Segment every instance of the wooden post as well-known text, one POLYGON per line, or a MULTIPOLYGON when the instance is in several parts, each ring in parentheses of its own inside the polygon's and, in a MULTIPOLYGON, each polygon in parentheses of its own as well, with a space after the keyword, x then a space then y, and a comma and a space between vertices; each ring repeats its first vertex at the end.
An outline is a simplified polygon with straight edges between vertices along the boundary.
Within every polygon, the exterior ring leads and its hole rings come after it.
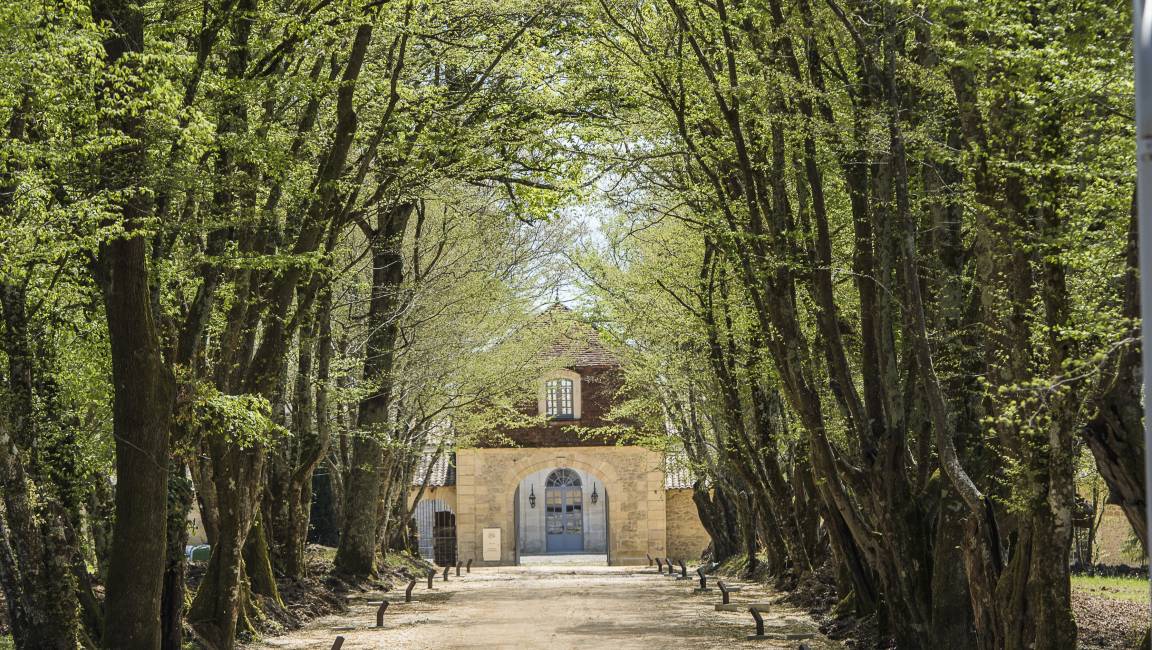
POLYGON ((435 575, 435 569, 429 569, 427 576, 427 588, 432 589, 434 588, 433 584, 433 580, 435 575))
POLYGON ((754 607, 750 607, 749 610, 755 621, 756 629, 756 636, 760 637, 764 636, 764 621, 758 608, 754 607))
POLYGON ((339 650, 342 646, 345 639, 341 636, 337 636, 334 641, 333 645, 331 646, 331 650, 339 650))
POLYGON ((474 559, 470 558, 467 562, 466 567, 466 572, 470 574, 471 565, 474 559))
POLYGON ((450 567, 446 566, 445 568, 444 566, 443 577, 443 581, 447 582, 450 569, 450 567))
POLYGON ((461 569, 463 564, 460 560, 456 564, 455 569, 455 573, 457 577, 461 577, 461 569))
POLYGON ((376 627, 383 627, 383 618, 386 611, 389 605, 389 600, 383 600, 380 605, 376 613, 376 627))
POLYGON ((405 596, 405 602, 411 602, 412 598, 412 592, 417 582, 416 578, 412 578, 409 582, 406 589, 405 596))

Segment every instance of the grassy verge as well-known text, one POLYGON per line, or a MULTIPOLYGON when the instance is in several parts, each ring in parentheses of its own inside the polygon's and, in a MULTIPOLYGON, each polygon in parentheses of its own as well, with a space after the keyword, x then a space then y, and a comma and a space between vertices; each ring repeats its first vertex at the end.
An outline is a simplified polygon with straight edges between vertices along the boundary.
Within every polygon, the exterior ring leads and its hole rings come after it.
POLYGON ((1071 581, 1073 591, 1114 599, 1145 603, 1149 602, 1149 582, 1143 579, 1131 578, 1106 577, 1072 576, 1071 581))

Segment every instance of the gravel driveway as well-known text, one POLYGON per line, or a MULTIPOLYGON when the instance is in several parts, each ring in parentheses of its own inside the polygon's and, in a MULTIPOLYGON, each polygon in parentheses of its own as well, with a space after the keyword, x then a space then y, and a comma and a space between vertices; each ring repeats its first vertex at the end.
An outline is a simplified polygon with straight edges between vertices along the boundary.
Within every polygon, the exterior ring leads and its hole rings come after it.
MULTIPOLYGON (((507 648, 645 650, 689 648, 799 648, 801 640, 782 640, 782 632, 817 632, 810 618, 800 611, 774 606, 764 615, 768 632, 779 639, 748 641, 744 638, 755 630, 749 612, 715 612, 720 593, 693 594, 696 581, 678 581, 641 567, 528 566, 524 567, 476 568, 458 579, 453 574, 447 584, 437 578, 432 592, 421 582, 415 589, 413 603, 403 603, 403 591, 386 594, 391 603, 382 629, 374 628, 376 606, 366 604, 372 597, 354 600, 349 613, 318 619, 302 630, 254 644, 250 648, 328 650, 337 634, 346 638, 342 650, 383 649, 507 648)), ((771 602, 774 595, 757 586, 733 595, 733 602, 771 602)), ((817 635, 804 641, 813 650, 841 647, 817 635)))

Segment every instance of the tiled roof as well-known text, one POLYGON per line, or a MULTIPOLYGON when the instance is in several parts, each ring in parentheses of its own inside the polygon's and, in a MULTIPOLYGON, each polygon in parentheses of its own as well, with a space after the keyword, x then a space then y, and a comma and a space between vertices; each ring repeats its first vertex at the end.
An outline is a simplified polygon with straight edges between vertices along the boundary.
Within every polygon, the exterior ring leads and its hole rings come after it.
POLYGON ((670 453, 665 455, 665 489, 692 489, 695 481, 695 477, 689 467, 683 454, 670 453))
POLYGON ((417 486, 423 485, 424 477, 428 475, 427 487, 435 487, 452 486, 456 484, 455 452, 442 452, 437 456, 434 451, 424 452, 419 460, 412 479, 412 485, 417 486), (432 466, 432 472, 428 474, 429 465, 433 462, 435 456, 435 462, 432 466))
POLYGON ((544 354, 550 357, 563 358, 567 364, 575 367, 584 366, 619 366, 619 360, 599 341, 599 336, 593 327, 572 317, 570 309, 561 303, 556 303, 540 314, 537 318, 542 321, 553 322, 560 320, 566 321, 568 326, 547 349, 544 354))

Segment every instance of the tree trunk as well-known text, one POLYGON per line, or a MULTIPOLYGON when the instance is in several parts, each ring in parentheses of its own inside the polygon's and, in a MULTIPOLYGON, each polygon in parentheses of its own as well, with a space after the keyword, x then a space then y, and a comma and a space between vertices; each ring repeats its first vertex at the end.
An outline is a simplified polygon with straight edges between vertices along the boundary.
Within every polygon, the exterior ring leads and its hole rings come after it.
POLYGON ((4 592, 13 639, 18 647, 71 650, 76 644, 79 620, 75 601, 76 581, 72 573, 72 557, 80 552, 69 544, 66 514, 53 487, 42 477, 37 477, 43 441, 38 441, 35 387, 35 365, 27 321, 26 294, 15 285, 0 282, 0 306, 4 317, 3 348, 7 361, 7 402, 0 425, 0 495, 3 505, 0 515, 0 587, 4 592))
POLYGON ((174 404, 175 382, 164 358, 152 311, 144 222, 152 210, 147 193, 136 188, 142 170, 148 169, 144 119, 140 112, 121 110, 119 95, 144 96, 136 77, 144 49, 143 8, 137 3, 120 0, 95 0, 92 6, 94 19, 114 26, 104 43, 107 64, 127 75, 128 81, 106 82, 98 91, 104 127, 123 135, 125 142, 100 157, 101 188, 122 197, 116 207, 124 234, 100 245, 95 266, 105 305, 111 351, 113 387, 113 426, 116 454, 116 514, 106 594, 106 648, 160 648, 160 610, 166 549, 169 428, 174 404), (130 88, 111 87, 125 82, 130 88))
POLYGON ((169 482, 169 505, 167 535, 167 550, 161 611, 162 635, 161 644, 162 650, 182 650, 185 596, 185 575, 186 561, 185 548, 188 538, 188 518, 192 507, 194 491, 192 484, 184 475, 185 465, 174 459, 169 482))
MULTIPOLYGON (((1083 436, 1094 456, 1098 470, 1109 487, 1109 503, 1121 506, 1147 554, 1148 549, 1144 459, 1141 349, 1142 341, 1123 347, 1116 360, 1113 380, 1098 399, 1098 413, 1083 430, 1083 436)), ((1138 222, 1134 194, 1129 222, 1123 297, 1122 315, 1137 322, 1140 316, 1138 262, 1138 222)))
POLYGON ((390 419, 392 373, 398 327, 399 290, 403 277, 403 259, 400 248, 407 221, 414 208, 411 203, 389 208, 381 208, 378 215, 378 225, 371 240, 373 273, 367 323, 370 333, 366 347, 363 378, 367 384, 378 389, 360 401, 357 419, 357 434, 353 440, 350 472, 346 489, 342 534, 335 560, 336 569, 346 575, 365 577, 375 575, 379 498, 383 480, 382 465, 384 460, 380 440, 385 437, 390 419))
POLYGON ((218 503, 218 530, 206 572, 188 613, 188 621, 201 641, 212 650, 229 650, 234 647, 237 624, 245 596, 242 577, 244 573, 243 549, 256 516, 265 454, 260 446, 242 450, 233 442, 215 434, 206 443, 212 455, 210 460, 217 473, 214 480, 218 503))

